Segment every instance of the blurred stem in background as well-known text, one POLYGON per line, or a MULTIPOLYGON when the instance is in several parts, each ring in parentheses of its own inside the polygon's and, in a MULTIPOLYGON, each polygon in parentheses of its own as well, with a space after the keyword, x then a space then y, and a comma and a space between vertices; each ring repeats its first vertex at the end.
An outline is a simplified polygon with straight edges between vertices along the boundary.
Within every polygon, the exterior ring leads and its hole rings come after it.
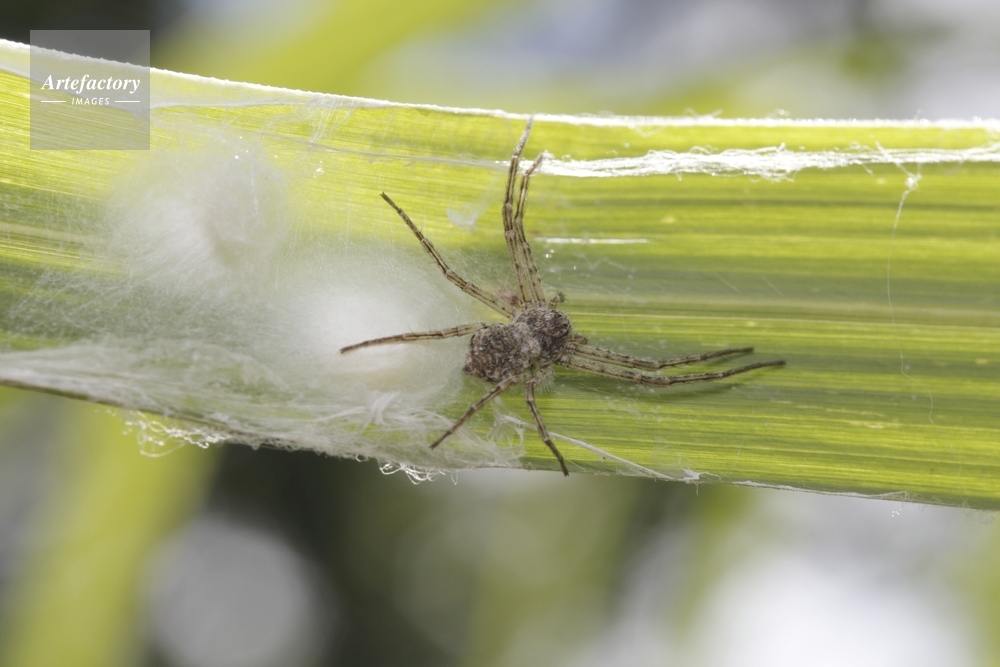
MULTIPOLYGON (((12 566, 15 577, 5 588, 0 664, 6 667, 73 665, 81 667, 109 667, 134 665, 144 650, 137 630, 144 619, 142 586, 149 559, 166 535, 173 530, 199 506, 219 451, 187 448, 161 458, 144 457, 138 454, 134 433, 126 432, 117 412, 88 404, 2 391, 0 407, 8 416, 13 411, 44 414, 59 425, 52 441, 44 445, 48 460, 45 498, 36 498, 30 524, 22 538, 31 558, 22 557, 12 566)), ((21 443, 7 441, 0 455, 0 463, 21 443)))
POLYGON ((244 16, 242 21, 227 13, 216 20, 195 14, 189 22, 181 22, 159 46, 153 63, 165 69, 302 90, 358 96, 367 84, 363 79, 366 67, 381 55, 416 35, 433 31, 447 31, 475 20, 494 7, 513 5, 509 0, 433 0, 409 3, 396 0, 341 0, 329 3, 301 1, 259 6, 262 16, 244 16))

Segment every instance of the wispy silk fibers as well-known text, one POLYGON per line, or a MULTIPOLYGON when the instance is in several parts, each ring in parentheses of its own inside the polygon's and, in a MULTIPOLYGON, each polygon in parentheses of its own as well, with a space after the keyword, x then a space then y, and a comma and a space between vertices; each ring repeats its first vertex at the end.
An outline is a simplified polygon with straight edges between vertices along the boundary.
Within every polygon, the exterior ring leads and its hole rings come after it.
MULTIPOLYGON (((339 347, 382 335, 441 328, 493 316, 447 282, 378 193, 385 191, 412 216, 457 272, 487 289, 503 289, 510 277, 499 214, 507 160, 526 119, 502 113, 414 106, 280 90, 154 71, 153 146, 149 152, 28 150, 27 47, 3 42, 0 53, 0 382, 178 418, 170 427, 200 445, 226 441, 318 450, 341 456, 369 456, 416 473, 478 466, 555 467, 515 391, 432 453, 425 446, 488 387, 462 375, 463 340, 378 347, 340 356, 339 347)), ((576 330, 602 346, 645 357, 675 356, 730 346, 757 346, 749 361, 784 358, 789 364, 707 386, 653 389, 562 371, 538 403, 573 470, 653 475, 672 479, 772 485, 986 507, 1000 505, 1000 428, 994 412, 1000 392, 1000 250, 999 125, 996 121, 918 122, 727 121, 701 118, 597 118, 539 116, 525 155, 550 152, 532 186, 525 226, 549 292, 562 291, 576 330)))

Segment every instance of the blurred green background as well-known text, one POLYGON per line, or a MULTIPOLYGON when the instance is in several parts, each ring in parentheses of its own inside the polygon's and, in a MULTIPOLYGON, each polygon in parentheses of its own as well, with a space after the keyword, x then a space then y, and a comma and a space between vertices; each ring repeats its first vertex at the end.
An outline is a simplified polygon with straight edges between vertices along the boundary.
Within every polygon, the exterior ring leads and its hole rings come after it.
MULTIPOLYGON (((159 458, 142 457, 135 432, 116 411, 7 389, 0 398, 0 666, 624 665, 1000 665, 1000 536, 990 514, 891 502, 720 486, 691 486, 633 479, 484 470, 414 485, 403 474, 384 475, 375 463, 233 446, 204 450, 182 448, 159 458)), ((648 114, 719 113, 727 117, 960 118, 1000 116, 1000 9, 985 1, 653 0, 430 0, 416 4, 390 0, 147 0, 135 2, 8 2, 0 10, 0 36, 27 43, 30 28, 151 28, 155 67, 264 84, 403 101, 527 112, 648 114)))

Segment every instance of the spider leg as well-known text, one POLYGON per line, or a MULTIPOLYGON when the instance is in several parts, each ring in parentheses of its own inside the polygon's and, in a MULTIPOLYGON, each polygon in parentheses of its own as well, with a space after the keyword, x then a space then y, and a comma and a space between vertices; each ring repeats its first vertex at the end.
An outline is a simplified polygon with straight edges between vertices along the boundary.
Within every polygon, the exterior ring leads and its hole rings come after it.
POLYGON ((535 378, 531 378, 526 381, 526 401, 535 421, 539 435, 543 441, 549 448, 559 463, 565 477, 570 475, 563 457, 553 442, 546 427, 536 404, 534 392, 536 382, 535 378))
POLYGON ((447 279, 469 295, 508 317, 513 316, 515 310, 512 306, 501 301, 496 296, 485 291, 459 276, 448 266, 429 240, 419 230, 404 211, 385 193, 381 193, 382 198, 395 210, 415 235, 426 250, 432 257, 447 279))
POLYGON ((440 339, 463 336, 477 331, 489 325, 482 323, 472 323, 441 330, 415 333, 408 333, 368 340, 341 348, 339 352, 344 353, 357 349, 375 345, 433 339, 440 339))
POLYGON ((784 360, 760 362, 744 366, 719 371, 668 376, 658 376, 648 375, 631 370, 616 367, 610 364, 583 358, 578 358, 571 354, 562 358, 558 363, 563 366, 599 375, 641 384, 657 386, 666 386, 675 384, 710 381, 718 380, 764 367, 779 366, 786 365, 784 360))
MULTIPOLYGON (((515 190, 521 155, 527 142, 532 127, 533 119, 529 118, 521 138, 512 156, 509 167, 504 202, 502 208, 502 217, 506 242, 511 263, 517 280, 519 297, 522 303, 536 303, 536 291, 529 272, 529 266, 534 266, 533 261, 524 257, 523 230, 519 234, 516 226, 516 218, 514 208, 515 190)), ((522 179, 522 194, 526 194, 522 179)))
POLYGON ((711 359, 737 354, 751 353, 754 347, 724 349, 701 354, 662 360, 651 360, 634 357, 594 346, 570 343, 570 349, 572 354, 578 357, 622 367, 654 371, 669 367, 679 366, 697 363, 711 359))
POLYGON ((471 405, 467 411, 443 434, 434 442, 430 446, 431 450, 435 448, 456 431, 471 417, 480 409, 520 379, 518 375, 503 380, 487 394, 471 405))
POLYGON ((536 158, 526 170, 522 177, 520 191, 513 221, 513 229, 516 234, 516 241, 521 251, 520 260, 522 264, 521 270, 525 276, 530 292, 530 301, 537 304, 545 304, 546 300, 536 264, 533 258, 531 248, 524 235, 523 221, 530 178, 544 158, 544 153, 536 158))

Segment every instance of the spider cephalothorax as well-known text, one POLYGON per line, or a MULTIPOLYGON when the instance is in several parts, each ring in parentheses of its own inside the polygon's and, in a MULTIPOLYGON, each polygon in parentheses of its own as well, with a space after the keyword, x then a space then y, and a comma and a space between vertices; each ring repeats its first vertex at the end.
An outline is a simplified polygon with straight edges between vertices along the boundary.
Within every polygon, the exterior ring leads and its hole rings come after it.
POLYGON ((530 178, 541 162, 544 154, 537 157, 524 172, 516 201, 515 195, 521 155, 527 142, 532 124, 530 119, 510 161, 505 197, 501 212, 508 252, 517 283, 517 294, 501 296, 485 291, 454 273, 447 265, 432 244, 413 223, 405 212, 383 193, 382 197, 400 216, 441 269, 447 279, 468 294, 508 318, 508 323, 473 323, 436 331, 401 334, 362 342, 342 348, 341 353, 373 345, 445 338, 472 334, 463 371, 496 386, 475 403, 430 446, 434 448, 457 430, 477 411, 514 384, 524 383, 526 401, 540 436, 556 458, 563 473, 569 475, 566 463, 549 434, 535 402, 535 388, 551 375, 551 366, 558 365, 625 381, 658 386, 716 380, 763 367, 784 365, 785 361, 767 361, 725 370, 669 376, 640 373, 691 364, 723 356, 753 352, 753 347, 734 348, 664 360, 641 359, 588 345, 585 337, 573 333, 569 317, 555 307, 564 299, 561 293, 547 301, 523 228, 523 219, 530 178))

